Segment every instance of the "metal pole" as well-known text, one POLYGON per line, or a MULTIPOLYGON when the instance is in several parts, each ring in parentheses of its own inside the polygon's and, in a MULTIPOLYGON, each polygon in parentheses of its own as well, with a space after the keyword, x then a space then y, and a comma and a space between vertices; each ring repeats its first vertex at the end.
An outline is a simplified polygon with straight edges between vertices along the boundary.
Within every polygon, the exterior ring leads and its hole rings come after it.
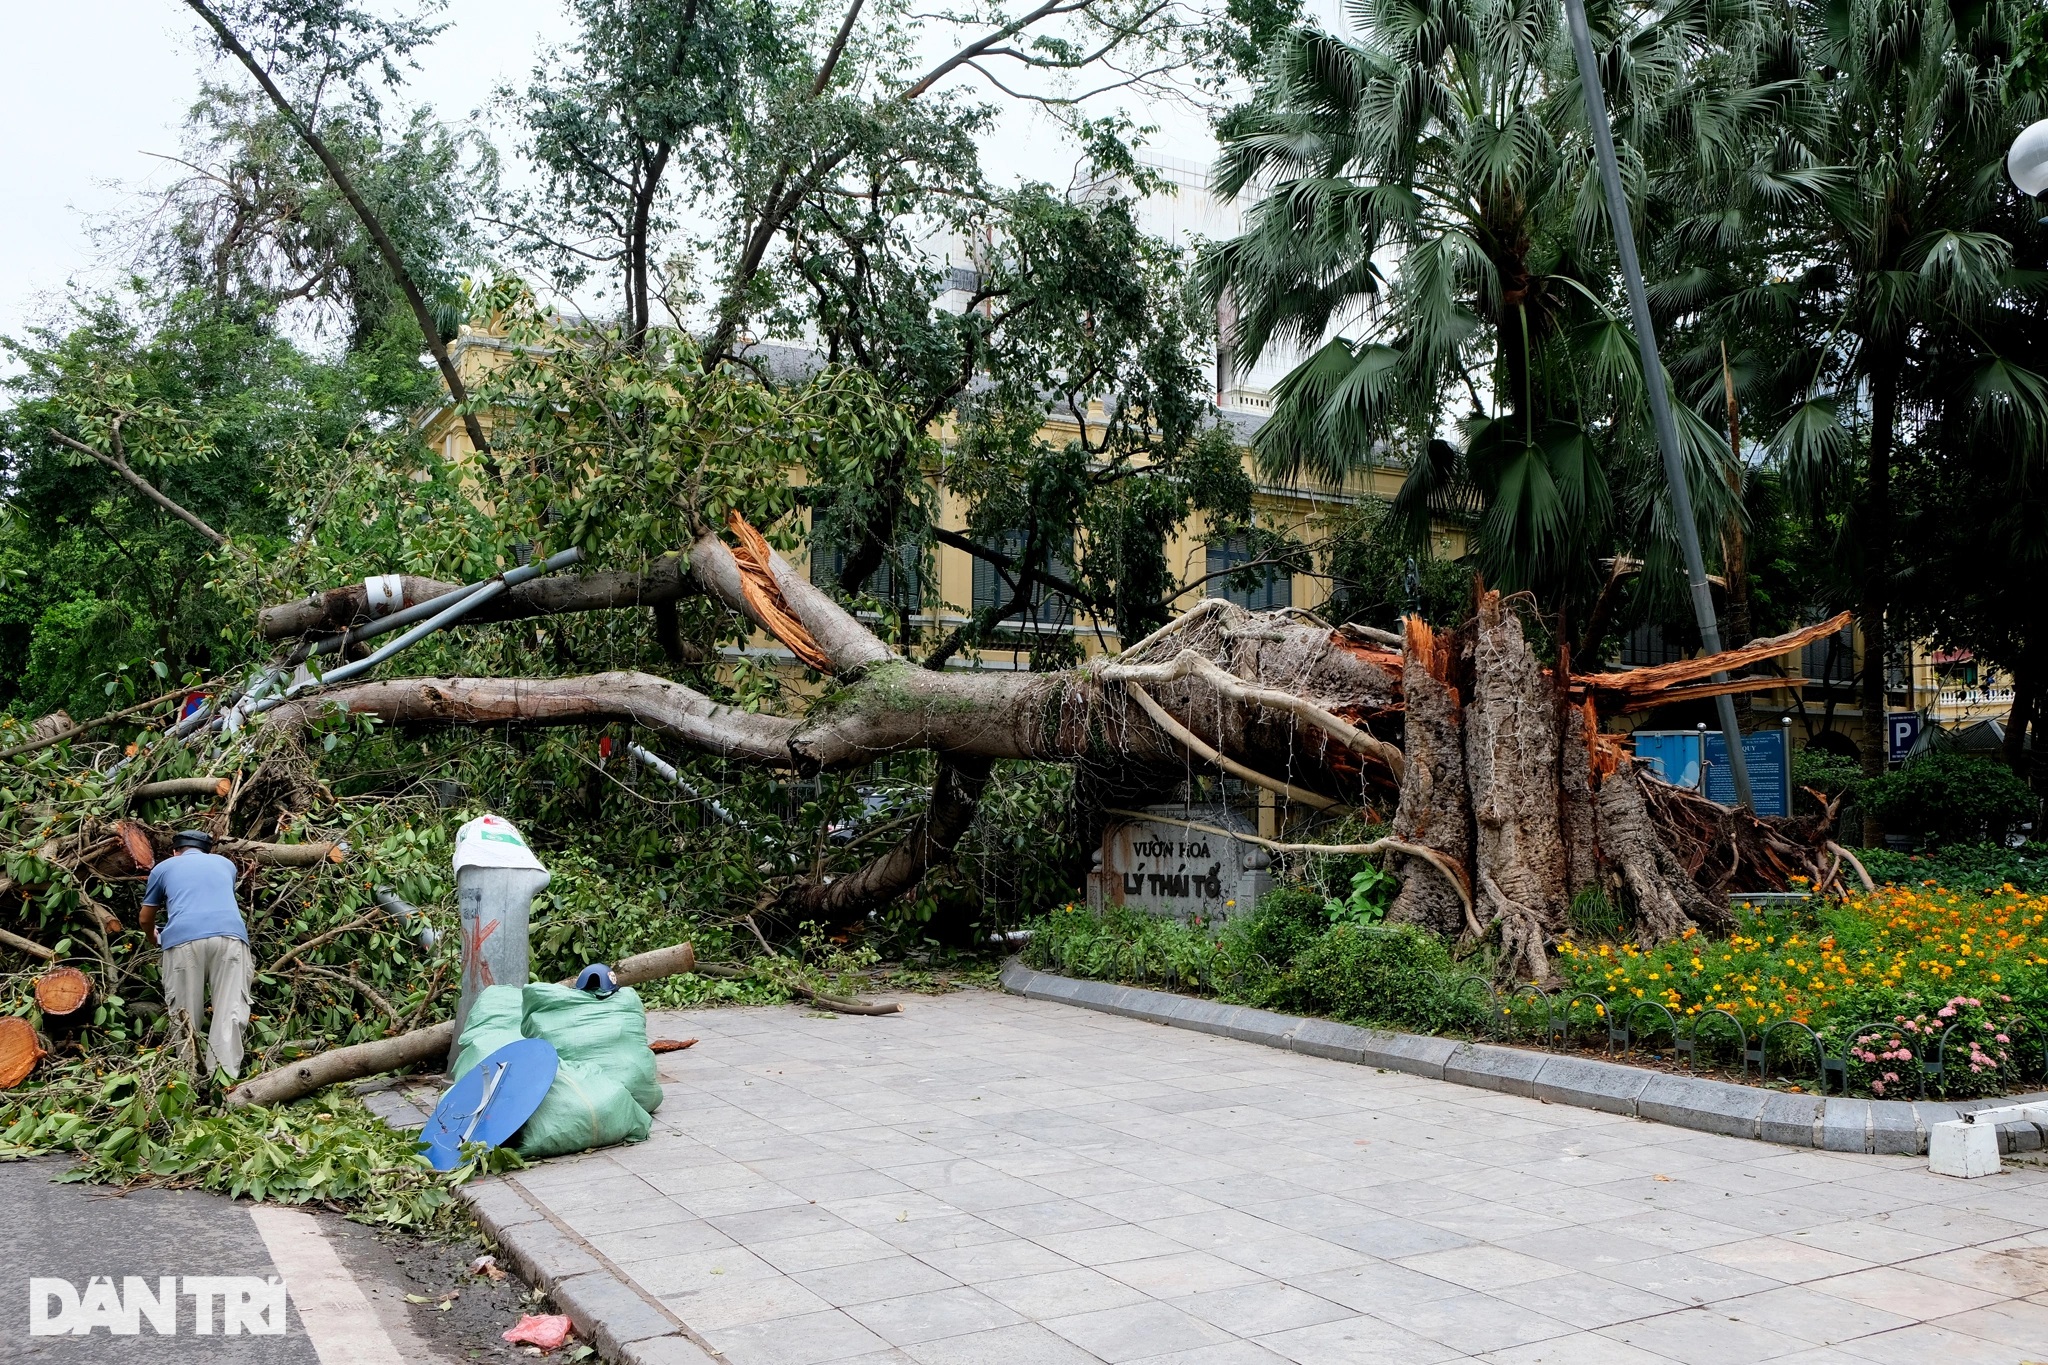
MULTIPOLYGON (((1644 383, 1663 463, 1703 648, 1712 655, 1722 647, 1679 445, 1648 305, 1633 230, 1582 0, 1564 0, 1582 90, 1637 337, 1644 383)), ((1748 810, 1754 807, 1741 736, 1731 697, 1724 695, 1715 700, 1739 804, 1748 810)), ((1726 672, 1716 672, 1714 682, 1726 681, 1726 672)))

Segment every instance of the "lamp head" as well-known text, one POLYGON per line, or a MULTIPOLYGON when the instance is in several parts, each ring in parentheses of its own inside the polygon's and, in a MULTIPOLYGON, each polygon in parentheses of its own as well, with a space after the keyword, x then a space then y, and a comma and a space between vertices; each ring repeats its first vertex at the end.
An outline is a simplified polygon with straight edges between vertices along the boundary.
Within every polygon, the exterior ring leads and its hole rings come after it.
POLYGON ((2011 145, 2006 162, 2007 171, 2014 184, 2029 197, 2039 196, 2048 191, 2048 120, 2041 120, 2023 130, 2011 145))

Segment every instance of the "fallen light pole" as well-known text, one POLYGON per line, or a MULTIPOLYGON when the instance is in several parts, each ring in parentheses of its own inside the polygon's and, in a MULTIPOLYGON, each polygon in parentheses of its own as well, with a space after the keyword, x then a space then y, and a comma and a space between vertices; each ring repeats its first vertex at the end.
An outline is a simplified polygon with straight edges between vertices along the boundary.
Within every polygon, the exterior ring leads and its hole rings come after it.
MULTIPOLYGON (((1564 0, 1584 99, 1638 342, 1643 381, 1660 450, 1703 650, 1708 655, 1721 653, 1720 632, 1705 569, 1693 507, 1650 314, 1627 201, 1618 166, 1609 119, 1582 0, 1564 0)), ((1731 695, 1723 694, 1715 699, 1738 802, 1743 809, 1754 810, 1747 764, 1731 695)), ((1726 683, 1726 672, 1716 672, 1712 681, 1726 683)))

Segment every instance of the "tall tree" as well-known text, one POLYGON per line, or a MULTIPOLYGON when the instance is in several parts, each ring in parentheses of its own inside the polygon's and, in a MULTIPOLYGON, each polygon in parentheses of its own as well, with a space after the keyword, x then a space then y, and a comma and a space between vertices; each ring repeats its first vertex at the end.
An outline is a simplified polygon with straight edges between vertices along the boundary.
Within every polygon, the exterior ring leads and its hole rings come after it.
MULTIPOLYGON (((1813 112, 1794 129, 1812 163, 1828 172, 1815 192, 1793 200, 1774 243, 1776 276, 1792 286, 1742 294, 1729 314, 1734 325, 1795 323, 1805 372, 1779 413, 1774 443, 1798 488, 1812 498, 1845 481, 1853 488, 1854 514, 1844 546, 1856 566, 1864 657, 1859 698, 1873 737, 1862 754, 1866 774, 1882 773, 1887 756, 1879 728, 1887 705, 1887 669, 1897 642, 1891 621, 1899 563, 1894 478, 1903 451, 1918 442, 1935 412, 1996 435, 2014 460, 2032 459, 2048 429, 2048 388, 2035 339, 1997 326, 1998 317, 2039 286, 2015 259, 2016 195, 2001 173, 2005 147, 2040 104, 2012 87, 2010 63, 2023 6, 2000 0, 1964 7, 1937 0, 1843 0, 1783 5, 1781 38, 1798 65, 1813 112)), ((1867 840, 1880 832, 1873 818, 1865 820, 1867 840)))
MULTIPOLYGON (((1356 41, 1304 27, 1274 46, 1256 99, 1222 125, 1221 189, 1255 199, 1247 231, 1206 256, 1205 288, 1238 318, 1230 349, 1246 367, 1274 348, 1312 351, 1281 384, 1258 447, 1268 469, 1334 480, 1391 457, 1410 471, 1396 505, 1419 538, 1433 514, 1475 519, 1477 563, 1492 582, 1535 589, 1551 611, 1588 602, 1603 579, 1595 561, 1624 547, 1669 571, 1668 535, 1632 339, 1622 316, 1574 70, 1556 12, 1535 0, 1374 0, 1355 9, 1356 41)), ((1722 143, 1739 117, 1726 74, 1694 65, 1693 52, 1742 20, 1714 5, 1658 10, 1602 6, 1600 45, 1636 194, 1644 192, 1643 163, 1722 143), (1679 108, 1698 110, 1684 127, 1673 116, 1679 108)), ((1726 436, 1688 410, 1680 415, 1695 504, 1710 532, 1731 507, 1726 436)))

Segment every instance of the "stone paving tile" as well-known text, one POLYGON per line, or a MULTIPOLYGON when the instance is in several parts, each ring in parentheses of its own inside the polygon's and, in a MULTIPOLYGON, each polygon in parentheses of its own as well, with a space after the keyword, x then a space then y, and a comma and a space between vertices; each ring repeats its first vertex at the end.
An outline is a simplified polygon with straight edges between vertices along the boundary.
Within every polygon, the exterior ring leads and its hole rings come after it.
POLYGON ((1942 1181, 1918 1159, 1783 1149, 1293 1054, 1042 1002, 972 992, 910 1001, 903 1016, 816 1020, 795 1009, 718 1010, 660 1017, 659 1031, 683 1030, 705 1041, 658 1064, 667 1100, 648 1143, 540 1165, 513 1178, 531 1197, 738 1365, 1411 1365, 1470 1359, 1497 1365, 1836 1365, 2017 1360, 2048 1348, 2048 1171, 2015 1167, 1996 1181, 1942 1181))

